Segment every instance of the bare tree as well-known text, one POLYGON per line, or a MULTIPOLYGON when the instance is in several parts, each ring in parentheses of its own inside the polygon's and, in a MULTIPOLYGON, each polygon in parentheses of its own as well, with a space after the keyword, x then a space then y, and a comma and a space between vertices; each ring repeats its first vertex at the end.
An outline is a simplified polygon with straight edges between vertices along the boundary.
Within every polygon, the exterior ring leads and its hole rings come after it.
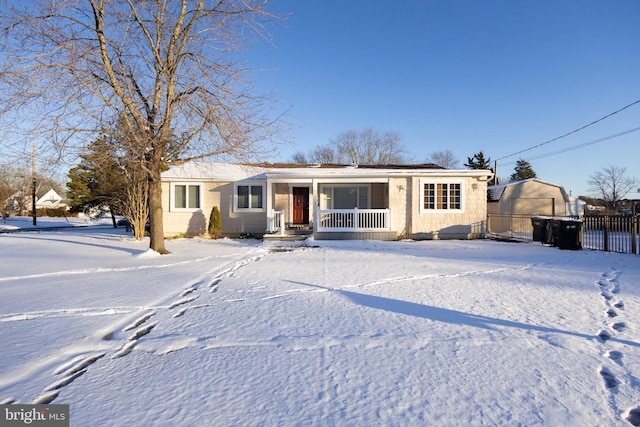
POLYGON ((401 143, 401 137, 399 133, 394 131, 381 132, 370 128, 367 128, 361 131, 349 130, 338 135, 331 143, 336 147, 337 159, 340 162, 345 162, 365 165, 378 164, 399 164, 404 162, 406 152, 401 143))
POLYGON ((23 207, 26 195, 26 190, 29 184, 23 179, 23 174, 19 172, 11 165, 6 164, 4 165, 0 165, 0 207, 2 210, 2 217, 4 222, 10 214, 22 209, 23 207))
POLYGON ((427 162, 433 163, 438 165, 446 169, 457 169, 459 166, 459 161, 456 157, 449 149, 442 151, 436 151, 430 154, 427 158, 427 162))
MULTIPOLYGON (((4 212, 4 216, 11 214, 24 214, 32 209, 32 204, 33 175, 28 166, 20 166, 20 162, 12 163, 0 164, 0 207, 4 212)), ((49 170, 43 170, 43 173, 36 173, 35 181, 36 187, 36 197, 40 197, 52 188, 60 195, 64 195, 63 186, 47 174, 49 170)))
POLYGON ((317 147, 311 152, 310 159, 311 162, 323 164, 332 164, 339 163, 338 155, 336 151, 332 146, 328 145, 322 145, 317 147))
POLYGON ((70 180, 67 186, 69 190, 70 204, 75 208, 83 208, 108 205, 115 226, 115 214, 123 216, 133 228, 134 238, 141 241, 144 235, 149 212, 148 195, 148 183, 146 172, 140 167, 136 156, 128 150, 131 146, 128 140, 132 138, 128 133, 126 126, 117 126, 91 143, 80 156, 82 161, 68 173, 70 180))
POLYGON ((274 106, 272 97, 255 93, 247 80, 248 67, 233 60, 240 57, 233 52, 244 50, 254 41, 269 39, 269 27, 283 20, 269 11, 270 0, 148 0, 144 1, 122 0, 32 0, 28 2, 0 0, 0 50, 3 57, 0 63, 0 85, 3 95, 0 104, 3 120, 15 119, 13 131, 25 129, 25 123, 33 123, 32 129, 48 130, 47 141, 59 149, 83 145, 109 126, 110 119, 120 114, 132 138, 139 168, 145 172, 148 181, 151 228, 151 249, 166 254, 163 230, 161 172, 170 166, 209 156, 246 156, 266 147, 264 141, 277 141, 281 117, 267 107, 274 106))
POLYGON ((590 191, 599 196, 605 201, 610 209, 614 209, 618 201, 624 198, 628 192, 637 186, 639 182, 637 178, 624 176, 627 168, 610 165, 589 176, 589 181, 590 191))
POLYGON ((291 158, 291 162, 298 164, 307 164, 308 162, 306 157, 305 154, 300 151, 294 153, 291 158))

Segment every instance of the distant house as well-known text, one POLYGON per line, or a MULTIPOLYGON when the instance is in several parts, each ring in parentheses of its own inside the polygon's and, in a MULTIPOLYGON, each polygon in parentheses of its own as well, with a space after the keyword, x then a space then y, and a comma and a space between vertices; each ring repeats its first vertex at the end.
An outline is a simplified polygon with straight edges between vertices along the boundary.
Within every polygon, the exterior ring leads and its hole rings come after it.
POLYGON ((50 188, 46 193, 36 200, 36 209, 57 208, 68 208, 64 202, 62 197, 54 190, 50 188))
MULTIPOLYGON (((20 191, 15 193, 10 197, 4 200, 2 208, 7 212, 20 215, 27 214, 31 211, 33 200, 31 194, 20 191)), ((41 196, 36 195, 36 209, 59 208, 69 209, 65 202, 64 204, 64 200, 55 190, 51 189, 43 193, 39 192, 41 196)))
POLYGON ((567 215, 580 217, 584 215, 587 204, 586 202, 575 197, 569 196, 569 202, 567 202, 567 215))
POLYGON ((289 234, 311 234, 317 239, 363 239, 394 240, 402 238, 421 239, 464 239, 481 238, 485 236, 487 180, 493 175, 489 170, 447 170, 431 164, 423 165, 365 166, 270 164, 242 164, 191 162, 162 173, 164 224, 166 236, 202 234, 206 232, 210 212, 215 205, 221 210, 223 234, 230 236, 248 234, 258 236, 285 236, 289 234))

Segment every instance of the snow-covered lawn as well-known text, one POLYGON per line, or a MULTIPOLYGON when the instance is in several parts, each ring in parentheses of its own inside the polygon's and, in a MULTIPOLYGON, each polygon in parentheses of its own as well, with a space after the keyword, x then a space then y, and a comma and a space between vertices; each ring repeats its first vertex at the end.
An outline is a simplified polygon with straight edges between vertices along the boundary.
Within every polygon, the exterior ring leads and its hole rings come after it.
POLYGON ((48 231, 0 234, 0 403, 69 403, 72 426, 250 426, 329 425, 360 426, 473 425, 629 426, 638 422, 640 401, 640 257, 590 251, 564 251, 543 245, 486 241, 427 241, 421 242, 305 241, 302 245, 246 240, 179 239, 166 242, 171 255, 159 256, 147 250, 148 242, 134 242, 124 230, 101 226, 48 231))

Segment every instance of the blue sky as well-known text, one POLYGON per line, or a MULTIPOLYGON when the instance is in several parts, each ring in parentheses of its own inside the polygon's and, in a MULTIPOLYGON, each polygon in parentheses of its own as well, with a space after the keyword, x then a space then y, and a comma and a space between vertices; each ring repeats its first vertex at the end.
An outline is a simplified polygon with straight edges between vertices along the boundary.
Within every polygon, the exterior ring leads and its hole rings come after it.
POLYGON ((530 161, 539 178, 559 184, 574 195, 588 195, 588 176, 608 165, 627 167, 627 175, 640 178, 640 131, 543 158, 530 159, 640 127, 640 103, 580 132, 515 156, 510 155, 570 132, 640 99, 640 1, 544 0, 484 0, 398 1, 326 0, 320 1, 282 0, 273 5, 276 10, 294 13, 284 27, 274 30, 274 46, 260 45, 247 55, 253 67, 268 70, 258 74, 257 88, 276 91, 284 106, 291 106, 293 147, 286 146, 274 160, 287 161, 296 150, 306 153, 350 129, 360 130, 369 127, 382 131, 392 130, 401 133, 403 144, 415 162, 424 162, 433 151, 452 150, 462 164, 479 150, 498 162, 498 176, 508 178, 519 158, 530 161))

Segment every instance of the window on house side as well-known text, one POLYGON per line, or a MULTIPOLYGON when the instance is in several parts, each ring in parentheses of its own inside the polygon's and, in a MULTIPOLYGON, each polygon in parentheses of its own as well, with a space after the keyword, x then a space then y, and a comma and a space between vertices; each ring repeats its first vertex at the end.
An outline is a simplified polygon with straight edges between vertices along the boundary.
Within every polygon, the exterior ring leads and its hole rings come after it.
POLYGON ((461 189, 462 187, 460 183, 425 183, 423 186, 423 210, 462 210, 461 197, 461 189))
POLYGON ((174 185, 174 208, 179 209, 200 209, 200 185, 174 185))
POLYGON ((236 209, 263 209, 263 185, 238 185, 236 192, 236 209))

